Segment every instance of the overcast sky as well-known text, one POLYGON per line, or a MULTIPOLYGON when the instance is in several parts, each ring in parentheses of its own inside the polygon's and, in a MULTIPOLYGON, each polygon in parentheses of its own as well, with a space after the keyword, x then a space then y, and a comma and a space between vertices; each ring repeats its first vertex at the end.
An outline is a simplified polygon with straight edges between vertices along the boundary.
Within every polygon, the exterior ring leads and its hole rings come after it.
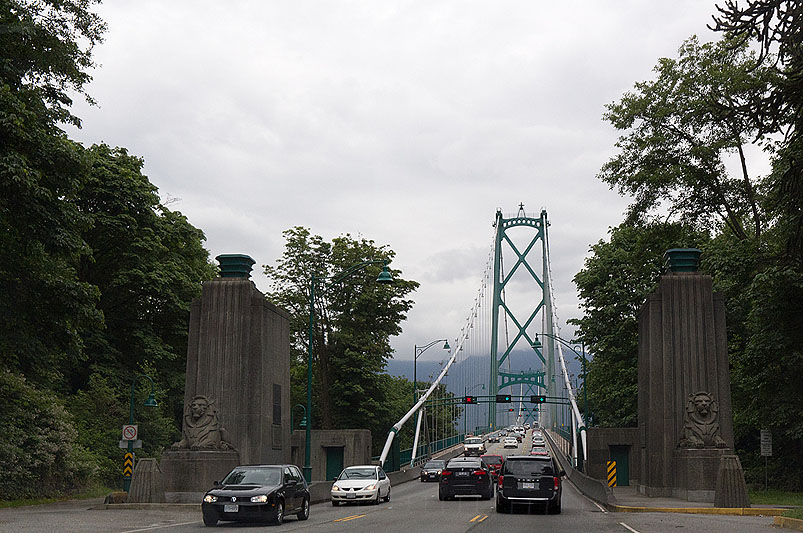
MULTIPOLYGON (((455 338, 469 313, 486 265, 496 208, 513 215, 522 201, 529 216, 548 211, 553 278, 560 322, 580 315, 573 276, 581 269, 590 244, 606 238, 608 227, 619 224, 627 201, 594 177, 612 154, 618 133, 601 119, 605 104, 616 100, 637 81, 648 80, 659 57, 674 57, 683 40, 696 33, 704 42, 718 37, 707 29, 715 3, 701 0, 548 2, 522 1, 179 1, 108 1, 97 10, 109 25, 106 41, 94 51, 98 66, 88 90, 100 105, 92 108, 77 100, 74 111, 83 119, 83 129, 68 132, 86 145, 99 142, 123 147, 145 159, 145 171, 171 209, 182 211, 192 224, 205 232, 212 257, 222 253, 246 253, 257 261, 252 279, 263 291, 268 285, 261 267, 282 255, 282 230, 301 224, 328 239, 343 233, 360 234, 397 251, 394 267, 421 283, 402 335, 392 341, 398 358, 410 358, 413 347, 441 337, 455 338)), ((573 330, 564 326, 561 334, 569 339, 573 330)))

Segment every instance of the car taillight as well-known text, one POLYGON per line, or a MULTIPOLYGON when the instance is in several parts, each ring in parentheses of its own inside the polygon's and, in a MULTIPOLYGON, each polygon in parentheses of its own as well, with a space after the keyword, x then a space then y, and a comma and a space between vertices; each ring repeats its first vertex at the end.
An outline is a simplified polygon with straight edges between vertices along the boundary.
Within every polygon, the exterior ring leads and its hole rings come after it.
POLYGON ((476 470, 472 473, 475 475, 482 476, 480 475, 484 475, 487 473, 483 470, 476 470))
POLYGON ((503 483, 504 476, 500 474, 498 477, 498 487, 502 489, 503 483))
POLYGON ((444 477, 451 475, 452 475, 452 472, 447 470, 445 470, 441 472, 441 476, 444 477))
POLYGON ((554 489, 556 492, 559 488, 559 477, 554 477, 554 489))

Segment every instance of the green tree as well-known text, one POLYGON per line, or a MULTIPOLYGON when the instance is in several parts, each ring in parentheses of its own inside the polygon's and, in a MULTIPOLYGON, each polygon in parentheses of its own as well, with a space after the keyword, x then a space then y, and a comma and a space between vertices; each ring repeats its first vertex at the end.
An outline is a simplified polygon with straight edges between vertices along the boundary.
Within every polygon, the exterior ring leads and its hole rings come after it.
MULTIPOLYGON (((400 279, 400 271, 392 270, 395 282, 386 286, 375 282, 382 266, 376 264, 358 271, 341 282, 332 284, 332 280, 351 267, 364 261, 391 260, 395 254, 388 246, 378 246, 371 240, 344 235, 327 242, 304 227, 296 227, 283 232, 286 240, 284 253, 274 266, 265 265, 265 272, 272 282, 267 296, 272 302, 288 310, 291 316, 293 376, 307 375, 297 367, 306 369, 310 286, 313 274, 317 278, 315 305, 316 322, 313 337, 313 367, 315 379, 315 410, 313 419, 321 422, 315 426, 326 429, 362 427, 385 407, 386 391, 382 390, 380 377, 388 360, 392 355, 389 338, 402 332, 400 324, 414 303, 405 297, 418 287, 418 282, 400 279)), ((293 389, 294 394, 307 390, 296 383, 293 389)), ((295 397, 292 403, 305 403, 305 397, 295 397)))
POLYGON ((167 395, 163 400, 179 425, 182 416, 185 363, 191 300, 200 295, 202 282, 213 278, 216 270, 202 245, 205 237, 201 231, 191 225, 181 213, 172 211, 161 205, 156 188, 142 172, 143 159, 128 154, 126 149, 97 145, 88 150, 91 168, 76 204, 89 225, 83 236, 91 251, 80 263, 79 280, 98 288, 101 295, 98 306, 104 315, 106 327, 85 338, 88 365, 73 368, 71 379, 72 390, 85 389, 90 374, 96 372, 110 380, 110 384, 126 400, 132 376, 149 368, 167 395))
POLYGON ((596 425, 611 427, 636 425, 637 414, 638 313, 648 294, 653 291, 663 270, 663 253, 668 249, 680 247, 700 247, 708 240, 706 235, 678 223, 648 223, 644 224, 624 224, 611 229, 609 242, 601 241, 591 247, 592 255, 585 260, 584 268, 573 277, 578 290, 584 317, 571 321, 579 327, 576 337, 584 343, 588 352, 594 356, 587 363, 588 401, 596 425))
POLYGON ((0 299, 0 360, 5 368, 18 369, 34 382, 56 388, 62 383, 60 367, 84 364, 82 334, 101 326, 101 316, 94 307, 99 293, 90 284, 79 281, 75 275, 78 262, 89 252, 80 235, 88 223, 73 203, 82 188, 87 162, 81 147, 68 139, 58 126, 60 122, 80 123, 69 111, 69 90, 80 94, 88 81, 92 47, 100 40, 105 27, 102 21, 87 9, 91 2, 74 0, 33 2, 2 0, 0 4, 0 182, 0 299))
POLYGON ((624 95, 619 103, 608 104, 604 117, 618 129, 628 131, 615 143, 620 152, 603 166, 598 177, 624 194, 635 196, 628 213, 628 220, 642 220, 662 209, 672 216, 705 228, 725 227, 740 239, 759 237, 766 222, 757 188, 756 176, 750 174, 745 148, 751 142, 767 143, 766 133, 745 116, 744 109, 752 101, 765 95, 779 79, 778 73, 770 67, 756 64, 756 57, 745 44, 728 41, 702 44, 693 36, 680 47, 678 59, 661 58, 655 69, 657 79, 636 83, 634 91, 624 95), (724 159, 732 153, 738 157, 739 171, 732 176, 727 169, 724 159))

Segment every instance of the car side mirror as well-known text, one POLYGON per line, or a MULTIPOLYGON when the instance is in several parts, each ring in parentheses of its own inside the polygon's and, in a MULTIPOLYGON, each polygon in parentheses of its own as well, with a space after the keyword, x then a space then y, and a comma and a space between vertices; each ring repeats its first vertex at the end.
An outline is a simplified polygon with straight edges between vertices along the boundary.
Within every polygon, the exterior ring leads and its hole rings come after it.
POLYGON ((337 481, 337 476, 336 476, 332 478, 332 481, 337 481))
POLYGON ((213 486, 217 487, 222 485, 223 484, 219 481, 214 481, 213 484, 213 486))
POLYGON ((559 477, 565 477, 566 475, 566 474, 565 470, 560 470, 559 475, 559 477))

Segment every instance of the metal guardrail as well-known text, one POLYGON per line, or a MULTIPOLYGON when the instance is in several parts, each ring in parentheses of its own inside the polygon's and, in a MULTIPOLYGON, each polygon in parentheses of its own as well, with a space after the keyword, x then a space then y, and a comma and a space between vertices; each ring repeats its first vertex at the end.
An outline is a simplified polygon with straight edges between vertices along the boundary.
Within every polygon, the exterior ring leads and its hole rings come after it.
MULTIPOLYGON (((432 442, 418 447, 419 455, 414 464, 417 465, 425 462, 434 454, 445 449, 452 447, 461 443, 465 440, 465 434, 459 434, 432 442)), ((400 465, 409 465, 412 458, 412 448, 400 450, 400 465)), ((372 456, 372 461, 377 462, 381 456, 372 456)), ((385 469, 390 472, 395 470, 385 469)))

